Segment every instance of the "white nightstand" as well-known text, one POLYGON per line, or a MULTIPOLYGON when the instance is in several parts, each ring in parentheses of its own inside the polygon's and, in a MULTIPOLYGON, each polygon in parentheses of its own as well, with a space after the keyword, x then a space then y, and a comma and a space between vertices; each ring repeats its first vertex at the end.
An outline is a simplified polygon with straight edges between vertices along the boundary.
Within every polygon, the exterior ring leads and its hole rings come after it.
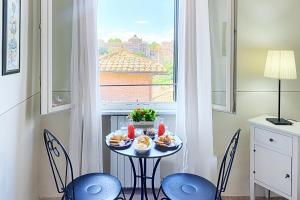
POLYGON ((299 182, 300 162, 299 156, 300 156, 299 146, 300 128, 300 122, 296 122, 291 126, 277 126, 265 120, 266 118, 271 116, 262 116, 248 120, 251 125, 250 162, 250 199, 255 200, 255 184, 259 185, 284 197, 291 200, 300 200, 300 186, 299 182))

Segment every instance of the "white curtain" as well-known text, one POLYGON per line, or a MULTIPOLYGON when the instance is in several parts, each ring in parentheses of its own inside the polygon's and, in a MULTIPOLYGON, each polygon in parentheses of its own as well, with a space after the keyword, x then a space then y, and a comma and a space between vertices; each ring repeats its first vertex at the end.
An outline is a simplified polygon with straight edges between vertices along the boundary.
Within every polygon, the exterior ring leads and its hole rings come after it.
POLYGON ((183 140, 184 144, 182 152, 183 165, 181 167, 181 171, 196 174, 204 177, 210 180, 215 180, 216 174, 216 160, 213 153, 212 111, 211 88, 211 60, 210 37, 209 23, 208 0, 188 0, 184 1, 180 1, 179 10, 179 53, 178 80, 177 105, 177 133, 183 140))
POLYGON ((82 174, 102 171, 102 143, 101 116, 99 110, 99 102, 100 104, 98 81, 98 65, 97 42, 97 0, 73 0, 73 24, 72 47, 71 76, 71 111, 69 153, 73 164, 74 172, 75 177, 82 174))

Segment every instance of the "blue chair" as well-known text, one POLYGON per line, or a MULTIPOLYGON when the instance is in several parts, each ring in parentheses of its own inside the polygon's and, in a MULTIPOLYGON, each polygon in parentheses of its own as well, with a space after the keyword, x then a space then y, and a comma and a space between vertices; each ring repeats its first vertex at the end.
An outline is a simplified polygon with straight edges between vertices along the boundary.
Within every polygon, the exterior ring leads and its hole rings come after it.
POLYGON ((185 173, 179 173, 168 176, 163 180, 161 186, 160 191, 161 189, 166 198, 161 199, 180 200, 221 200, 221 193, 225 191, 228 181, 233 162, 235 155, 238 143, 241 130, 239 129, 234 135, 231 140, 226 150, 220 167, 218 181, 216 186, 208 180, 202 177, 196 175, 185 173))
POLYGON ((64 147, 55 136, 45 129, 44 132, 44 140, 47 152, 55 182, 58 193, 62 194, 62 200, 95 200, 102 199, 104 200, 125 199, 125 196, 119 180, 115 177, 108 174, 100 173, 92 173, 80 176, 74 179, 73 174, 73 169, 71 161, 64 147), (119 197, 122 192, 123 197, 119 197), (68 179, 70 179, 70 183, 68 183, 68 179))

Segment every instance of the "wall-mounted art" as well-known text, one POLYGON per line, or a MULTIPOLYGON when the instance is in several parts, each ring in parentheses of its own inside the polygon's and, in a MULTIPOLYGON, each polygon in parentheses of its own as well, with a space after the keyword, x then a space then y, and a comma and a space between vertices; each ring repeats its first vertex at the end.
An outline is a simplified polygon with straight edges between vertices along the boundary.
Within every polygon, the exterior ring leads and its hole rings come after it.
POLYGON ((3 22, 2 45, 2 75, 6 75, 20 72, 20 26, 21 18, 20 20, 21 10, 21 4, 20 0, 3 0, 3 22))

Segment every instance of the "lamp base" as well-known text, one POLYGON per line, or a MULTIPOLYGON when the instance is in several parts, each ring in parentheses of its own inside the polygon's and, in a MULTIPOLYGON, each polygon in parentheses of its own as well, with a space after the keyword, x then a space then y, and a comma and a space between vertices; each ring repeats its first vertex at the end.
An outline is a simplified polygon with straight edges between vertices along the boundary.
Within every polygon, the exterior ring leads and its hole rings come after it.
POLYGON ((289 121, 282 118, 278 119, 279 118, 266 118, 266 120, 276 125, 293 125, 293 123, 289 121))

